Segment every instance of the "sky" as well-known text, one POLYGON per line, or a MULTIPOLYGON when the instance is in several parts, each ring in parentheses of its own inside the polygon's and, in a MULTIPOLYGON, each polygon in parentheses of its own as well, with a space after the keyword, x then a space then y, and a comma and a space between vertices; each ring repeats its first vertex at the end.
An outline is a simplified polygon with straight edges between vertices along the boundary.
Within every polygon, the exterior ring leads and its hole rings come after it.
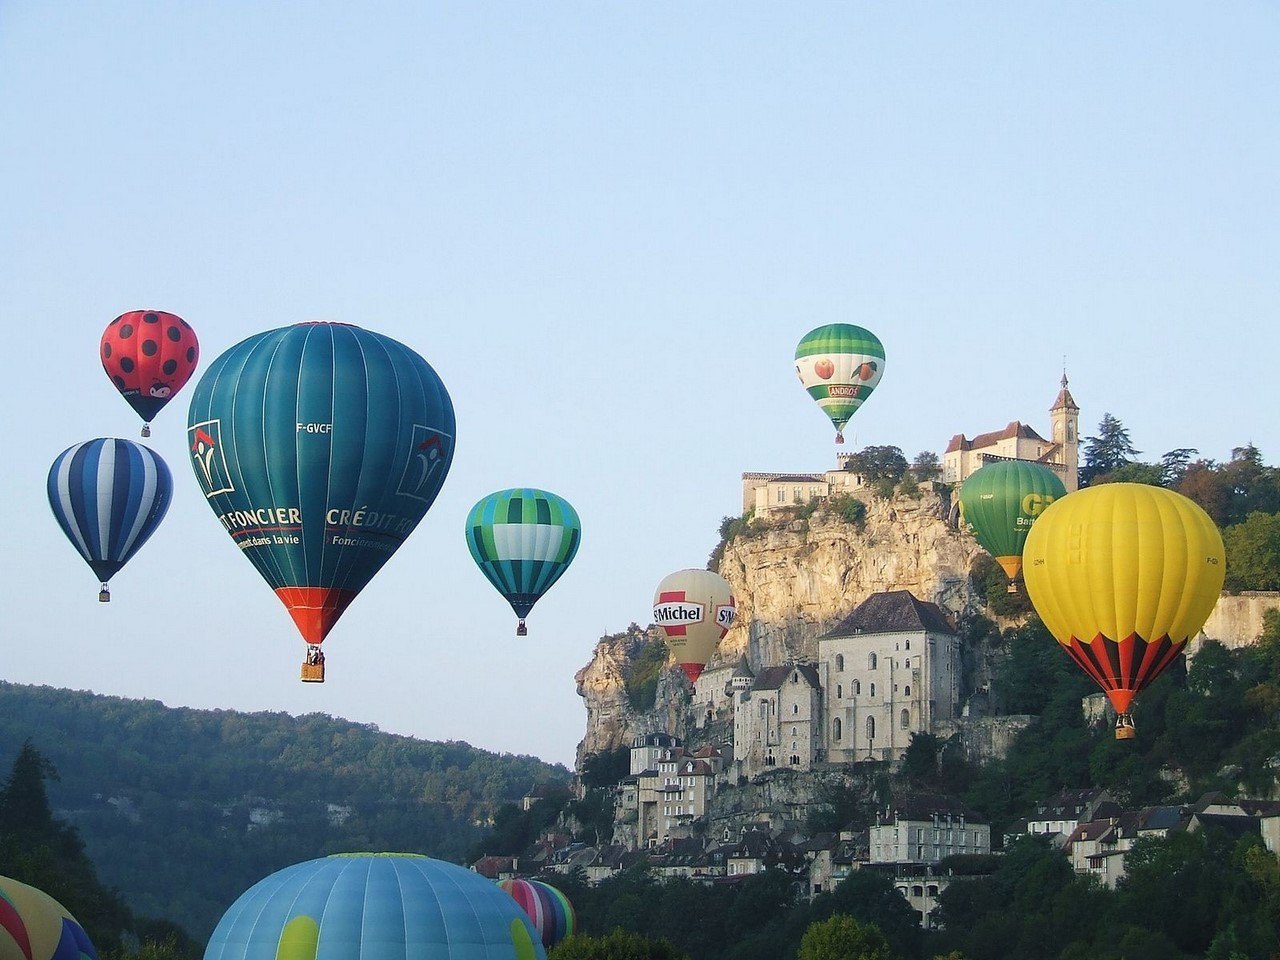
POLYGON ((849 425, 845 449, 894 444, 909 457, 1020 419, 1045 433, 1064 364, 1087 437, 1106 412, 1120 417, 1144 460, 1183 446, 1220 461, 1249 441, 1280 463, 1280 425, 1272 404, 1280 288, 1280 8, 1271 3, 400 3, 0 0, 0 312, 7 354, 0 398, 8 550, 0 557, 0 679, 159 700, 171 706, 331 714, 406 735, 571 763, 587 717, 573 680, 602 635, 649 622, 653 588, 669 571, 706 565, 722 517, 740 513, 743 471, 818 471, 834 465, 833 429, 794 378, 794 344, 819 324, 850 321, 876 332, 887 350, 884 380, 849 425), (350 322, 401 340, 422 354, 445 382, 457 414, 456 460, 433 509, 328 637, 328 683, 298 683, 303 647, 286 612, 202 502, 185 444, 189 384, 156 419, 150 442, 175 474, 174 504, 156 535, 112 581, 113 602, 98 604, 96 579, 57 528, 44 493, 49 464, 67 446, 99 435, 138 439, 139 421, 100 368, 97 339, 117 314, 142 308, 177 312, 200 336, 202 366, 253 333, 310 319, 350 322), (583 542, 573 566, 532 612, 527 639, 514 637, 515 616, 471 562, 461 528, 473 502, 511 486, 541 486, 568 498, 582 516, 583 542))

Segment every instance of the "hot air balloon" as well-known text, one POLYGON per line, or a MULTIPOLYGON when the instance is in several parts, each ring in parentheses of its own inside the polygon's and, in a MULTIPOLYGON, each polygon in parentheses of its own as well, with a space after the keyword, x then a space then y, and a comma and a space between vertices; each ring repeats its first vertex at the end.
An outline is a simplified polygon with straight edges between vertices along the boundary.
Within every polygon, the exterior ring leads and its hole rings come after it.
POLYGON ((48 474, 47 491, 53 514, 65 534, 101 581, 99 601, 110 601, 108 582, 150 537, 166 514, 172 495, 172 476, 165 462, 149 448, 128 440, 100 438, 73 445, 56 458, 48 474))
POLYGON ((187 322, 174 314, 156 310, 136 310, 120 315, 107 326, 100 340, 100 356, 104 369, 118 390, 143 420, 142 437, 150 436, 150 422, 190 378, 198 363, 199 347, 195 333, 187 322))
POLYGON ((1010 580, 1008 592, 1016 592, 1015 580, 1022 569, 1022 552, 1027 535, 1036 519, 1052 502, 1066 495, 1064 484, 1052 470, 1039 464, 1017 460, 988 463, 964 480, 959 496, 961 514, 978 541, 999 563, 1010 580))
POLYGON ((1218 600, 1225 578, 1224 540, 1208 515, 1190 499, 1160 487, 1118 482, 1091 487, 1069 494, 1047 508, 1031 528, 1023 551, 1024 575, 1029 596, 1043 622, 1075 662, 1104 690, 1117 713, 1116 739, 1131 739, 1135 732, 1130 709, 1133 697, 1165 669, 1203 625, 1218 600))
POLYGON ((796 371, 802 384, 836 428, 836 444, 843 444, 843 427, 876 387, 884 373, 885 353, 880 340, 868 330, 851 324, 837 323, 819 327, 809 332, 798 344, 795 355, 796 371))
POLYGON ((516 635, 527 636, 526 618, 537 601, 564 573, 576 555, 581 539, 580 519, 571 504, 554 493, 532 488, 514 488, 490 494, 474 505, 467 517, 465 535, 472 557, 485 576, 507 600, 519 619, 516 635))
POLYGON ((99 960, 94 947, 83 928, 61 904, 43 891, 7 877, 0 877, 0 960, 99 960))
POLYGON ((449 396, 437 374, 419 354, 391 338, 346 323, 309 322, 259 333, 230 348, 211 364, 194 389, 189 415, 188 438, 194 472, 218 520, 288 609, 309 649, 302 673, 304 681, 323 682, 324 666, 320 645, 347 607, 411 533, 433 503, 448 472, 454 451, 455 416, 449 396))
POLYGON ((719 575, 703 569, 686 569, 670 574, 661 581, 654 595, 653 619, 664 631, 668 645, 681 668, 691 682, 695 682, 714 653, 717 644, 733 624, 736 616, 736 605, 730 585, 719 575))
POLYGON ((545 960, 546 955, 531 921, 515 902, 495 884, 469 869, 424 856, 407 854, 357 853, 331 856, 296 864, 266 877, 243 893, 222 916, 206 947, 203 960, 434 960, 453 957, 474 960, 545 960))
POLYGON ((549 950, 565 938, 574 934, 576 929, 576 914, 568 898, 557 888, 541 881, 515 878, 500 881, 499 886, 508 893, 530 917, 544 947, 549 950))

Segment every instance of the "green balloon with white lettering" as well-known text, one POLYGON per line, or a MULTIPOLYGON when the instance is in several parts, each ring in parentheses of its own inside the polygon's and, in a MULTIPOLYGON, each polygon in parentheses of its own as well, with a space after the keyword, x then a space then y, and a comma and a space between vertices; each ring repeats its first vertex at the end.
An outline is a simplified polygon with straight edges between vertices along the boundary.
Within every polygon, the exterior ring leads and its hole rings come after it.
POLYGON ((1040 464, 1026 461, 1012 460, 988 463, 967 478, 960 489, 959 500, 961 515, 978 542, 997 560, 1012 583, 1022 570, 1022 556, 1027 536, 1039 515, 1054 501, 1066 495, 1065 485, 1053 470, 1040 464))

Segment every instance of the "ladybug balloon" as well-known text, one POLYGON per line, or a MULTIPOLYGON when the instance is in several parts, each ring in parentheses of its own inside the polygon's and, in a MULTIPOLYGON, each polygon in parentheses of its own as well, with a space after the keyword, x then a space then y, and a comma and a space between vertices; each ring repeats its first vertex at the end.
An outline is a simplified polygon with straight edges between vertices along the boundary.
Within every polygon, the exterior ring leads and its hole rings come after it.
POLYGON ((104 369, 118 390, 144 421, 142 436, 150 436, 150 422, 165 405, 186 383, 196 368, 199 352, 197 337, 188 323, 172 313, 154 310, 137 310, 122 314, 108 325, 101 338, 100 355, 104 369))

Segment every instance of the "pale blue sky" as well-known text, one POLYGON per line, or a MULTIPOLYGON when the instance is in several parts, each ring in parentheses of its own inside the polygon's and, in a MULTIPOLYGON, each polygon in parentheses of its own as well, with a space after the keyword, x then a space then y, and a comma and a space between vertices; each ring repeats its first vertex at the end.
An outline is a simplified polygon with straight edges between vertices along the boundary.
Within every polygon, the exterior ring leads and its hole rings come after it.
POLYGON ((0 0, 0 310, 9 349, 0 402, 9 547, 4 556, 3 678, 207 707, 327 712, 399 732, 570 762, 586 721, 572 681, 601 634, 648 620, 653 587, 670 570, 705 564, 721 516, 738 512, 741 471, 822 469, 835 461, 831 428, 794 379, 794 343, 814 325, 849 320, 876 331, 889 353, 882 385, 849 426, 850 441, 940 452, 954 433, 992 430, 1017 417, 1045 431, 1064 356, 1087 435, 1107 410, 1122 418, 1145 456, 1189 445, 1218 460, 1251 439, 1276 463, 1280 437, 1272 402, 1280 286, 1280 9, 1273 3, 886 4, 51 2, 0 0), (162 529, 115 580, 112 605, 98 605, 94 577, 62 537, 45 503, 44 474, 59 451, 90 436, 137 436, 138 423, 96 359, 101 328, 122 311, 146 307, 176 311, 199 331, 204 363, 255 331, 313 318, 352 322, 404 340, 434 364, 455 399, 459 436, 454 468, 433 511, 329 637, 330 683, 306 687, 295 680, 303 648, 286 613, 215 521, 192 479, 184 443, 188 389, 157 418, 152 445, 175 471, 175 504, 162 529), (513 637, 514 616, 470 562, 460 529, 468 507, 489 491, 516 485, 546 486, 573 501, 584 521, 583 547, 572 569, 533 611, 527 640, 513 637))

